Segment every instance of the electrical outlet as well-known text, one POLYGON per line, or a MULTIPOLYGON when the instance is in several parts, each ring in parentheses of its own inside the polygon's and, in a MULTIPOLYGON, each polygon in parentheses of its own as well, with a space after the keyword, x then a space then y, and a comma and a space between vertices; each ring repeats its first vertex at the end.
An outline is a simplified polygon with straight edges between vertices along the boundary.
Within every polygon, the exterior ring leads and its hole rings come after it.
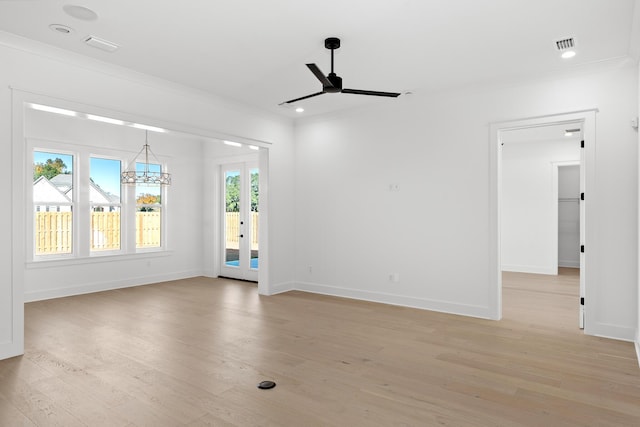
POLYGON ((399 273, 395 272, 395 273, 390 274, 389 278, 391 282, 396 283, 398 283, 400 279, 400 277, 399 273))
POLYGON ((313 273, 313 268, 312 266, 308 266, 308 273, 311 274, 313 273))

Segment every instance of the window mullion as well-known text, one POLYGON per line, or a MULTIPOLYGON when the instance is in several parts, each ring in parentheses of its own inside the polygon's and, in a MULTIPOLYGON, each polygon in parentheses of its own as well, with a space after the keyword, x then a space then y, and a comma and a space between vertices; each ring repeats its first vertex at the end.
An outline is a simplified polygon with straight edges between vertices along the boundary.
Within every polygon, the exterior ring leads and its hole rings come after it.
POLYGON ((123 211, 122 215, 123 221, 122 227, 125 232, 122 237, 126 253, 136 253, 136 209, 135 190, 135 186, 123 185, 124 199, 123 211))
MULTIPOLYGON (((167 198, 168 188, 165 186, 161 186, 161 199, 160 208, 162 213, 161 220, 161 248, 166 249, 168 248, 168 244, 167 235, 168 237, 167 228, 167 220, 168 216, 167 203, 167 198)), ((168 171, 167 165, 164 163, 163 167, 165 171, 168 171)))
POLYGON ((90 210, 89 169, 89 157, 87 153, 79 153, 77 157, 77 167, 75 167, 73 200, 74 204, 74 217, 78 220, 74 221, 76 250, 77 257, 88 257, 90 254, 90 231, 91 227, 90 218, 90 210))

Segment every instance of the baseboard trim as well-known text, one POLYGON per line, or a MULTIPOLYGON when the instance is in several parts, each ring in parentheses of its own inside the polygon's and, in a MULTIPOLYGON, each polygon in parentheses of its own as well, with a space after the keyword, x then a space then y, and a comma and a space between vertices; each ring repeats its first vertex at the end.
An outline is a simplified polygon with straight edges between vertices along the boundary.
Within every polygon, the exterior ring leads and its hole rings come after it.
POLYGON ((574 268, 580 268, 580 264, 579 261, 565 261, 560 260, 558 261, 558 265, 559 267, 574 268))
POLYGON ((366 301, 420 309, 458 315, 487 319, 492 319, 491 313, 489 307, 461 304, 423 298, 412 297, 394 294, 338 287, 306 282, 299 282, 295 284, 295 290, 312 293, 366 301))
POLYGON ((638 364, 640 368, 640 341, 636 341, 635 344, 636 353, 638 360, 638 364))
POLYGON ((20 343, 15 341, 0 342, 0 360, 4 360, 24 354, 24 346, 20 343))
POLYGON ((502 264, 501 267, 502 271, 515 272, 535 274, 557 275, 557 270, 549 267, 532 266, 518 265, 506 265, 502 264))
POLYGON ((603 323, 597 323, 589 328, 589 324, 587 322, 585 332, 586 334, 611 339, 636 343, 636 333, 635 329, 623 326, 603 323))
POLYGON ((165 275, 147 276, 116 281, 98 282, 76 286, 29 292, 25 292, 24 301, 26 303, 65 297, 112 290, 147 285, 157 283, 203 276, 203 271, 185 271, 165 275))
POLYGON ((269 291, 270 291, 268 295, 275 295, 295 290, 295 286, 294 282, 286 282, 274 285, 271 286, 269 291))

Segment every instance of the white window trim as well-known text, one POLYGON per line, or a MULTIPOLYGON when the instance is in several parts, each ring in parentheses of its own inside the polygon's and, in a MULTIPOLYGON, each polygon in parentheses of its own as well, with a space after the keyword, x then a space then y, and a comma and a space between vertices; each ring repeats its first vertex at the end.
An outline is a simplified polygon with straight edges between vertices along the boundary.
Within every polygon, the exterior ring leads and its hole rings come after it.
MULTIPOLYGON (((118 204, 90 203, 89 195, 90 157, 96 157, 119 160, 123 169, 128 167, 127 157, 132 153, 89 145, 85 145, 34 138, 26 138, 25 193, 26 230, 25 243, 25 252, 28 265, 39 264, 47 265, 72 264, 92 259, 104 258, 106 260, 112 260, 116 257, 128 257, 138 254, 152 254, 161 255, 169 252, 167 248, 167 236, 168 200, 166 187, 161 187, 161 246, 150 248, 136 248, 136 216, 135 186, 122 185, 120 201, 121 221, 121 241, 120 250, 98 251, 90 251, 90 238, 91 230, 89 216, 92 207, 100 205, 113 206, 118 204), (70 254, 35 255, 34 226, 33 175, 33 155, 34 151, 68 154, 73 156, 73 193, 71 206, 73 214, 72 235, 72 250, 70 254), (88 183, 81 188, 80 182, 88 183)), ((160 160, 163 170, 167 169, 166 161, 160 160)))
POLYGON ((55 142, 51 142, 43 144, 41 140, 35 140, 27 139, 27 151, 28 155, 25 182, 26 193, 28 205, 26 211, 25 209, 28 228, 26 242, 26 246, 28 259, 35 261, 48 260, 65 260, 77 258, 78 249, 77 220, 78 205, 77 186, 77 173, 78 159, 74 150, 55 142), (47 152, 72 156, 72 198, 70 203, 48 203, 33 200, 33 166, 34 152, 47 152), (34 207, 37 203, 39 205, 44 204, 52 206, 71 206, 72 218, 72 247, 70 253, 39 255, 35 253, 35 220, 34 207))
MULTIPOLYGON (((136 185, 122 185, 124 195, 123 199, 132 212, 130 215, 126 215, 128 223, 127 228, 127 240, 126 245, 127 249, 127 253, 138 253, 138 254, 163 252, 168 250, 167 239, 167 220, 168 216, 167 201, 168 191, 165 185, 160 186, 160 193, 161 201, 160 205, 161 212, 160 247, 137 248, 136 243, 136 222, 135 215, 137 211, 136 194, 136 185)), ((124 162, 124 170, 135 169, 135 164, 130 164, 131 159, 124 162)), ((165 161, 158 159, 160 162, 159 164, 163 172, 168 172, 168 167, 165 161)), ((153 207, 153 204, 144 204, 141 206, 146 206, 153 207)))

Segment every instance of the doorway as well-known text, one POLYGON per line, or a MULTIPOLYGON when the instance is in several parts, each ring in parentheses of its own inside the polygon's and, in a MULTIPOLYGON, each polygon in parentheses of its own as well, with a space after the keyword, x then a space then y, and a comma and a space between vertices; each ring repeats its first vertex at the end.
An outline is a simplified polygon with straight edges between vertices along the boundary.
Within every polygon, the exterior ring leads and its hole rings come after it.
POLYGON ((222 257, 220 271, 220 276, 241 280, 258 282, 258 278, 260 263, 259 233, 260 199, 260 170, 257 162, 253 161, 225 165, 221 166, 222 198, 222 257))
MULTIPOLYGON (((493 314, 492 318, 498 319, 502 318, 502 281, 505 219, 503 210, 505 183, 503 176, 503 151, 509 132, 521 131, 526 132, 544 132, 555 127, 564 128, 564 131, 579 127, 581 132, 580 145, 580 198, 589 189, 587 200, 595 200, 595 117, 596 110, 578 112, 492 124, 491 129, 491 157, 490 174, 491 190, 490 199, 492 208, 490 227, 492 231, 490 260, 494 268, 490 274, 494 287, 489 309, 493 314)), ((594 282, 590 281, 589 277, 597 277, 597 265, 591 261, 597 259, 597 247, 590 247, 585 251, 588 241, 594 241, 595 230, 588 226, 589 206, 585 200, 581 198, 580 209, 580 265, 579 296, 575 300, 576 326, 585 327, 585 333, 590 334, 590 325, 595 325, 596 300, 587 300, 586 295, 596 295, 594 282)), ((557 208, 558 200, 556 193, 555 198, 556 210, 551 214, 555 216, 556 229, 553 238, 556 244, 552 257, 546 259, 552 261, 551 268, 546 274, 554 274, 553 263, 557 272, 558 253, 557 238, 558 212, 557 208)), ((548 165, 548 169, 552 169, 552 165, 548 165)), ((526 197, 527 192, 523 190, 526 197)))
MULTIPOLYGON (((501 240, 501 266, 503 271, 554 275, 558 274, 558 214, 560 206, 558 195, 558 170, 561 165, 580 165, 581 134, 578 123, 503 131, 501 138, 502 181, 501 240), (567 127, 575 131, 568 137, 564 135, 567 127)), ((578 198, 580 191, 578 187, 577 193, 571 196, 578 198)), ((579 175, 577 181, 579 187, 579 175)))
POLYGON ((558 268, 580 269, 580 168, 580 164, 557 164, 558 211, 558 268))

